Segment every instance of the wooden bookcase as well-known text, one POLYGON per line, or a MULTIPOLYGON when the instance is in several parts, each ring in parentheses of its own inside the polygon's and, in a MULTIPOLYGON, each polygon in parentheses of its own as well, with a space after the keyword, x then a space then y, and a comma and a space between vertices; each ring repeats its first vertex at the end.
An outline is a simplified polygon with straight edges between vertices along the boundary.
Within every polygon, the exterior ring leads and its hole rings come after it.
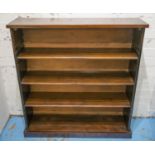
POLYGON ((130 125, 139 66, 145 29, 149 25, 139 19, 53 19, 18 18, 7 25, 11 32, 13 47, 17 70, 25 120, 26 123, 25 136, 53 136, 110 137, 131 137, 130 125))

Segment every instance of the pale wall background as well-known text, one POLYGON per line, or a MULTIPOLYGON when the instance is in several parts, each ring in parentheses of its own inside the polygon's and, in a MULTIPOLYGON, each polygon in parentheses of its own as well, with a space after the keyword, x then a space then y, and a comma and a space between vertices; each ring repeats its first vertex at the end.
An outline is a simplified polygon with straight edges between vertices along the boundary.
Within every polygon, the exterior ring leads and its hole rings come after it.
MULTIPOLYGON (((146 30, 144 42, 143 51, 140 67, 139 77, 138 81, 138 85, 136 93, 133 116, 140 117, 146 117, 155 116, 155 14, 98 14, 57 14, 22 14, 0 14, 0 118, 2 121, 2 117, 6 120, 9 114, 14 115, 19 115, 23 114, 22 111, 21 101, 18 87, 16 74, 15 63, 13 58, 13 54, 11 42, 10 34, 8 29, 6 29, 6 24, 12 20, 19 16, 24 17, 40 17, 45 18, 43 17, 54 18, 65 18, 76 17, 74 18, 81 17, 79 18, 90 17, 100 18, 102 17, 106 18, 111 17, 115 18, 130 17, 138 17, 144 20, 150 24, 150 28, 146 30)), ((0 126, 5 123, 0 122, 0 126)))

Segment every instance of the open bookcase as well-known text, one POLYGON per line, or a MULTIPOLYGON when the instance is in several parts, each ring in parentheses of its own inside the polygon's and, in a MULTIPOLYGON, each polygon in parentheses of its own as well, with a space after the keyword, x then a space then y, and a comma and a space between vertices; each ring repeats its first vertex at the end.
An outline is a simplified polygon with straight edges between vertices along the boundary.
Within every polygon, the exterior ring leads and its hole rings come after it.
POLYGON ((26 127, 24 132, 25 136, 52 136, 95 137, 131 137, 130 125, 135 93, 142 47, 145 28, 149 25, 139 19, 81 19, 46 19, 24 18, 18 18, 7 25, 11 32, 14 53, 16 64, 18 78, 22 101, 26 127))

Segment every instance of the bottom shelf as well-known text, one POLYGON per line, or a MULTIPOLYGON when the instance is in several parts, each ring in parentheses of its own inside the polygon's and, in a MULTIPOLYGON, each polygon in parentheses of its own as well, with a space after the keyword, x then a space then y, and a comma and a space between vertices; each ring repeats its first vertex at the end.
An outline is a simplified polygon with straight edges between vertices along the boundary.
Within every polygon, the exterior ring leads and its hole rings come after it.
POLYGON ((126 124, 123 117, 119 116, 79 116, 61 115, 57 116, 49 115, 35 115, 37 116, 33 116, 29 123, 28 127, 25 131, 25 136, 53 136, 74 137, 122 137, 127 138, 131 137, 131 132, 127 128, 126 124))

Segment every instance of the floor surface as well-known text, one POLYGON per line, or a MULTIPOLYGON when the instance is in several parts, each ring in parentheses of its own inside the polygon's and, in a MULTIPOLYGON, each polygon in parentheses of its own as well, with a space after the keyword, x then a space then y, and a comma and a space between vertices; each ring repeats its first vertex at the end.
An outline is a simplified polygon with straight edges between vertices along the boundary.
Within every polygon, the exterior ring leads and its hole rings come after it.
POLYGON ((23 117, 19 116, 12 116, 9 120, 2 133, 0 136, 0 141, 24 141, 22 140, 30 141, 28 140, 33 141, 35 140, 40 141, 47 140, 58 141, 63 140, 63 141, 67 140, 78 141, 100 141, 107 141, 105 140, 112 141, 116 141, 114 140, 123 141, 131 141, 129 140, 140 141, 148 140, 152 141, 155 140, 155 118, 138 118, 132 119, 132 124, 131 128, 132 128, 133 135, 131 139, 125 139, 101 138, 63 138, 65 137, 59 138, 54 137, 50 138, 25 138, 23 134, 24 128, 24 121, 23 117))

